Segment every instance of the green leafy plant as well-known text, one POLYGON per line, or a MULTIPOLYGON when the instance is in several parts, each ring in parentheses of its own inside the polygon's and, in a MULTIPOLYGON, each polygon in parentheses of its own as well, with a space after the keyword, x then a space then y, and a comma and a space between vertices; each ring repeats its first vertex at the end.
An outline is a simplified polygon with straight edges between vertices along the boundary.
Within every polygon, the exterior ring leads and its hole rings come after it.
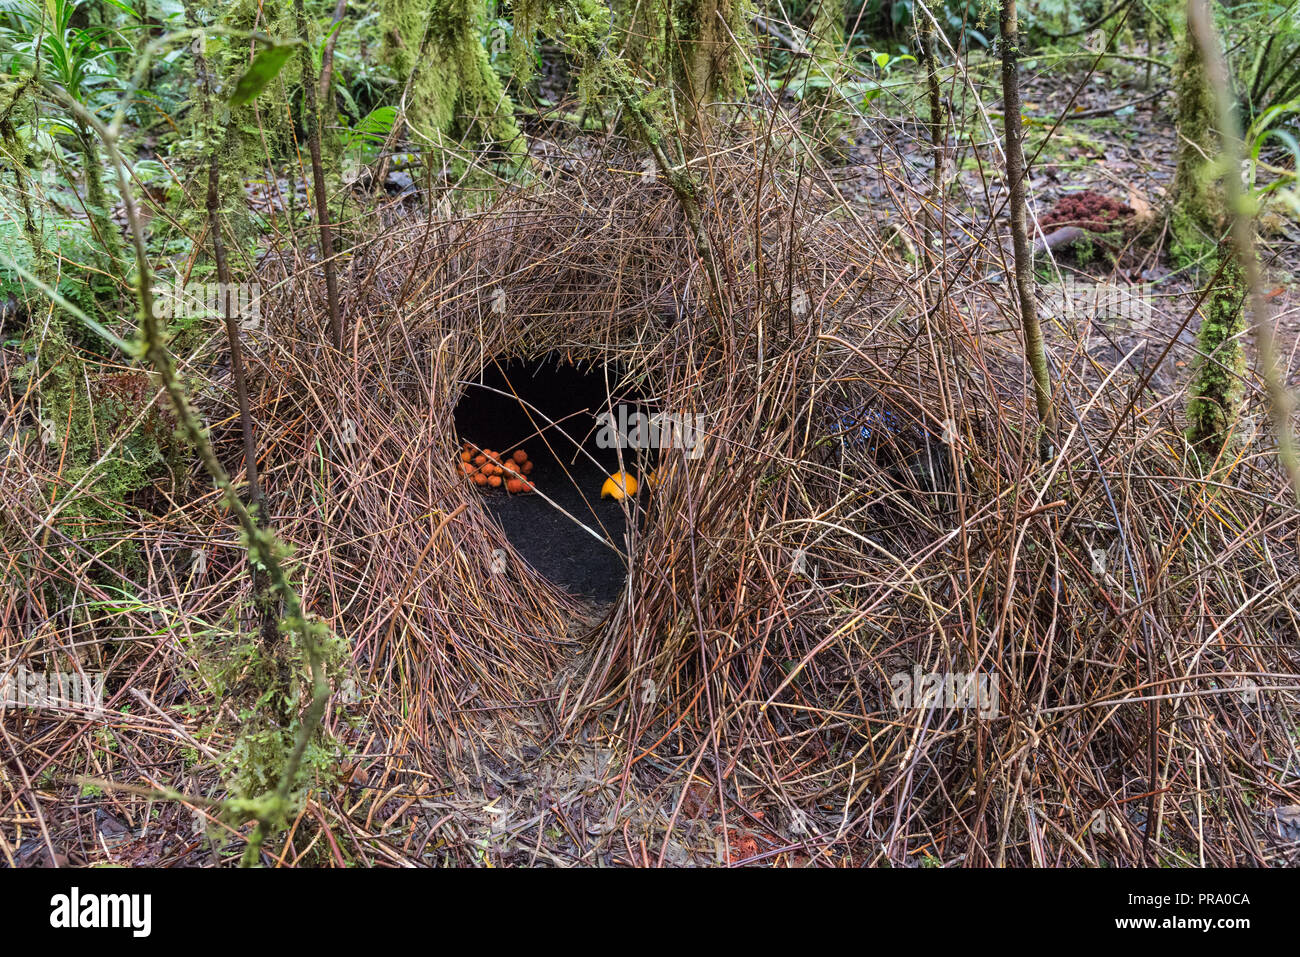
POLYGON ((1300 0, 1260 0, 1256 2, 1235 4, 1220 11, 1226 35, 1240 38, 1230 51, 1232 72, 1239 79, 1237 93, 1247 123, 1256 123, 1267 116, 1271 125, 1293 122, 1291 110, 1274 111, 1300 100, 1300 0))
MULTIPOLYGON (((104 182, 98 148, 87 124, 61 107, 61 95, 95 111, 116 104, 127 86, 122 77, 131 48, 126 38, 127 28, 80 26, 82 10, 91 7, 89 0, 12 0, 0 13, 0 56, 6 59, 10 74, 31 76, 37 94, 50 109, 41 111, 43 128, 54 135, 71 138, 80 157, 84 184, 84 211, 93 227, 100 268, 110 273, 119 273, 120 239, 109 215, 110 197, 104 182)), ((127 14, 129 23, 139 16, 116 0, 107 0, 113 7, 127 14)))
MULTIPOLYGON (((0 54, 5 55, 10 73, 34 71, 38 66, 46 81, 56 83, 80 102, 96 106, 120 92, 124 63, 132 49, 122 28, 76 26, 79 11, 92 5, 87 0, 11 0, 0 9, 0 54)), ((115 0, 105 0, 134 19, 139 17, 136 13, 115 0)))
POLYGON ((298 44, 293 41, 273 44, 261 50, 254 58, 248 69, 239 79, 229 101, 229 105, 233 108, 247 104, 257 97, 268 84, 279 74, 298 44))
POLYGON ((360 120, 345 133, 343 144, 345 152, 356 151, 368 159, 380 148, 391 131, 396 118, 396 108, 392 106, 382 106, 373 110, 360 120))

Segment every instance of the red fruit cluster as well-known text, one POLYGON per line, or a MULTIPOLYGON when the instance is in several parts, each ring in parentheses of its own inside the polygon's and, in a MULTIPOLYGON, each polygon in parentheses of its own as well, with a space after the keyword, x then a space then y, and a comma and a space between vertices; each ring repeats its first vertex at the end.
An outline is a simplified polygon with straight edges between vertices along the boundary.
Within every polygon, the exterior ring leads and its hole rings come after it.
POLYGON ((1095 232, 1108 232, 1124 225, 1123 221, 1132 217, 1135 211, 1129 206, 1095 191, 1082 191, 1061 196, 1051 212, 1039 220, 1044 228, 1078 227, 1095 232))

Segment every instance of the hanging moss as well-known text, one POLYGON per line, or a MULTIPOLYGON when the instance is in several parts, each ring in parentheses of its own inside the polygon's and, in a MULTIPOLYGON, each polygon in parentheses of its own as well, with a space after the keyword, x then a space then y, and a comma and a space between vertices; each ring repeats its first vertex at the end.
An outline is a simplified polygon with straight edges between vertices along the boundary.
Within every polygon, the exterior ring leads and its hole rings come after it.
POLYGON ((420 50, 424 43, 424 31, 429 0, 381 0, 379 8, 384 59, 401 80, 414 70, 419 60, 420 50))
POLYGON ((379 11, 386 58, 401 81, 411 77, 411 91, 405 119, 416 136, 437 147, 451 146, 462 141, 472 146, 489 145, 512 154, 523 154, 525 145, 513 114, 513 106, 492 66, 483 39, 486 18, 483 0, 382 0, 379 11))

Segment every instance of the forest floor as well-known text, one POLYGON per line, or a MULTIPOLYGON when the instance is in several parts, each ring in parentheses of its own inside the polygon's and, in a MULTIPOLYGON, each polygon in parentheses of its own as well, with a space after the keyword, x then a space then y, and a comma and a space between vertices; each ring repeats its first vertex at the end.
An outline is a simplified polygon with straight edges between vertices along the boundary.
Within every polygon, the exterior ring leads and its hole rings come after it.
MULTIPOLYGON (((1065 246, 1039 258, 1040 302, 1045 304, 1049 345, 1091 367, 1091 377, 1098 382, 1121 360, 1138 376, 1149 373, 1152 405, 1185 388, 1195 361, 1198 316, 1189 319, 1204 283, 1206 262, 1179 269, 1170 262, 1164 214, 1175 169, 1176 135, 1171 91, 1147 88, 1139 72, 1123 65, 1113 74, 1058 68, 1025 74, 1024 95, 1030 157, 1041 149, 1029 179, 1031 207, 1040 222, 1050 217, 1064 199, 1091 191, 1127 207, 1127 227, 1116 245, 1065 246), (1050 284, 1061 280, 1135 288, 1146 309, 1133 317, 1051 312, 1050 284)), ((700 777, 683 792, 660 793, 654 785, 670 769, 640 767, 625 775, 622 763, 607 766, 608 778, 591 774, 593 763, 612 760, 618 752, 599 743, 594 727, 579 742, 545 749, 527 748, 520 762, 491 759, 481 765, 482 795, 496 834, 517 834, 523 847, 543 833, 546 839, 527 853, 557 862, 598 859, 607 863, 653 861, 662 853, 666 863, 758 862, 807 863, 805 834, 835 832, 838 808, 827 804, 821 820, 796 819, 784 808, 767 806, 718 808, 713 783, 700 777), (548 803, 558 782, 574 790, 567 811, 548 803), (584 838, 578 835, 583 820, 597 821, 584 838), (553 823, 547 832, 537 822, 549 815, 553 823)), ((873 211, 889 208, 888 196, 901 179, 924 191, 931 163, 915 127, 893 137, 887 123, 859 129, 849 164, 824 170, 860 216, 889 231, 873 211)), ((1269 212, 1262 219, 1261 254, 1279 350, 1294 385, 1299 377, 1295 352, 1300 339, 1300 224, 1269 212)), ((958 249, 993 218, 1009 266, 1000 142, 965 152, 954 175, 954 190, 966 199, 947 210, 949 235, 958 249)), ((1004 314, 982 315, 989 335, 1019 336, 1004 314)), ((598 622, 610 606, 603 600, 588 603, 574 633, 598 622)), ((981 109, 996 114, 1001 104, 986 97, 981 109)))
MULTIPOLYGON (((1062 202, 1084 194, 1100 194, 1124 209, 1122 234, 1039 254, 1039 298, 1049 342, 1064 350, 1079 343, 1104 366, 1126 355, 1135 370, 1158 360, 1171 340, 1175 342, 1152 375, 1151 388, 1166 395, 1185 384, 1194 360, 1197 319, 1187 320, 1205 280, 1206 262, 1179 268, 1170 261, 1165 213, 1176 164, 1175 100, 1169 88, 1148 87, 1140 70, 1122 63, 1109 70, 1047 68, 1030 60, 1022 78, 1027 156, 1033 161, 1028 186, 1031 211, 1041 223, 1039 237, 1052 233, 1062 202), (1061 316, 1059 289, 1062 281, 1126 287, 1142 299, 1143 316, 1087 315, 1086 308, 1061 316)), ((850 164, 826 171, 844 196, 867 219, 906 183, 919 196, 925 192, 932 165, 922 131, 908 118, 922 110, 919 102, 900 103, 898 126, 882 122, 858 130, 850 164)), ((992 137, 949 158, 950 199, 955 201, 944 210, 944 228, 955 249, 962 250, 994 220, 998 231, 989 233, 985 279, 1010 275, 1010 240, 1005 221, 1006 183, 1002 171, 1001 141, 992 137), (993 240, 1006 251, 1001 264, 993 240)), ((1300 224, 1272 208, 1260 216, 1260 252, 1279 352, 1295 383, 1298 372, 1295 353, 1300 338, 1300 224)), ((966 104, 966 126, 978 125, 981 113, 997 122, 1001 107, 991 60, 973 64, 971 84, 982 93, 980 104, 966 104)), ((1018 335, 1004 317, 985 315, 993 334, 1018 335)))
MULTIPOLYGON (((471 847, 481 863, 623 864, 808 863, 808 831, 833 834, 839 809, 827 804, 823 821, 796 818, 777 806, 749 806, 743 801, 719 808, 713 782, 696 775, 684 790, 672 785, 693 769, 665 766, 664 749, 629 756, 615 744, 623 731, 593 722, 570 740, 556 732, 551 706, 574 673, 559 676, 550 696, 519 716, 515 734, 500 736, 485 722, 480 740, 442 758, 462 773, 438 780, 412 769, 406 755, 368 731, 338 732, 355 752, 325 813, 344 849, 320 845, 295 849, 306 860, 361 858, 396 865, 452 862, 471 847)), ((1067 116, 1031 169, 1030 198, 1040 220, 1065 197, 1085 191, 1100 192, 1130 209, 1135 220, 1158 223, 1173 176, 1175 142, 1171 93, 1145 89, 1131 69, 1085 80, 1083 71, 1028 72, 1024 93, 1031 156, 1062 112, 1067 116)), ((1144 232, 1142 241, 1117 250, 1094 248, 1090 256, 1059 249, 1054 256, 1061 272, 1100 283, 1150 284, 1150 322, 1106 321, 1085 338, 1084 349, 1105 368, 1123 358, 1143 370, 1177 340, 1150 383, 1155 392, 1167 395, 1185 384, 1194 359, 1196 321, 1184 322, 1198 290, 1198 276, 1169 264, 1164 232, 1157 226, 1144 232)), ((134 864, 169 863, 197 864, 239 856, 203 840, 203 820, 174 803, 142 829, 130 828, 106 806, 95 813, 96 835, 67 836, 57 855, 74 846, 94 849, 98 859, 134 864)), ((900 178, 920 190, 930 173, 914 129, 895 139, 884 124, 859 131, 850 164, 829 173, 862 217, 873 219, 900 178)), ((1265 220, 1262 251, 1282 357, 1292 370, 1300 329, 1300 225, 1274 216, 1265 220)), ((994 142, 959 156, 955 190, 964 198, 950 209, 947 227, 956 247, 1000 214, 1006 191, 994 142)), ((574 619, 571 637, 576 648, 609 611, 609 596, 603 593, 574 619)), ((1051 346, 1066 353, 1078 342, 1078 327, 1057 316, 1047 325, 1051 346)), ((18 863, 36 862, 48 848, 35 838, 18 849, 18 863)), ((989 335, 1018 335, 1014 328, 992 314, 981 317, 989 335)), ((394 172, 389 183, 416 205, 409 175, 394 172)), ((985 86, 984 111, 999 108, 985 86)), ((736 789, 743 793, 747 769, 741 768, 736 789)), ((540 542, 553 533, 539 528, 540 542)))

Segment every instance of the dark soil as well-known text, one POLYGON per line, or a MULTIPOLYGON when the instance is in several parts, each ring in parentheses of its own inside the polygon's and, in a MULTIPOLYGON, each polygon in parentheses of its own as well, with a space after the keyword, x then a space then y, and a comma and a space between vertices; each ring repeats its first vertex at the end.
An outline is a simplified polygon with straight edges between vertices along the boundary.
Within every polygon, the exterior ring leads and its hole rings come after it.
MULTIPOLYGON (((468 383, 455 415, 459 438, 505 454, 522 447, 535 465, 530 477, 540 494, 510 494, 499 488, 483 492, 485 508, 498 521, 515 550, 540 573, 574 595, 602 604, 617 599, 627 575, 626 555, 629 507, 599 495, 605 479, 619 468, 616 449, 598 449, 596 416, 612 405, 636 399, 630 393, 609 393, 620 375, 597 366, 579 368, 549 356, 535 362, 489 363, 478 382, 468 383)), ((630 471, 639 472, 625 449, 624 460, 630 471)))

